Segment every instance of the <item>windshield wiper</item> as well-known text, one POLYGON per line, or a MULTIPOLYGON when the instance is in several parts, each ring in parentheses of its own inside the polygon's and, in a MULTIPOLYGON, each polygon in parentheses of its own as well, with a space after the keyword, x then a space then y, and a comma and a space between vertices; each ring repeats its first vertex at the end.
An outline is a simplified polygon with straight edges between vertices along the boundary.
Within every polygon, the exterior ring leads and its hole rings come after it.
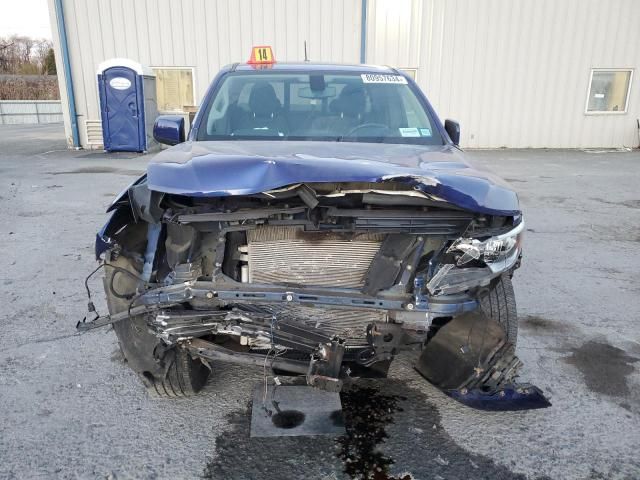
POLYGON ((336 137, 336 142, 342 142, 344 141, 351 142, 378 143, 385 143, 385 139, 388 137, 348 137, 344 135, 340 135, 342 136, 336 137))

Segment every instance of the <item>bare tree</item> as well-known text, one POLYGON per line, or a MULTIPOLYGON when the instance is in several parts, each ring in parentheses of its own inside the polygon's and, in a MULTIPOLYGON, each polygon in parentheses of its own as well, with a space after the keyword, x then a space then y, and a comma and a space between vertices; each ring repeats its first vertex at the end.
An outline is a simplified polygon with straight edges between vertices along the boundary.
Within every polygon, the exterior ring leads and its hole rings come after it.
POLYGON ((0 38, 0 75, 0 91, 0 100, 39 100, 60 99, 55 67, 55 61, 52 43, 47 40, 41 40, 15 35, 7 38, 0 38))
POLYGON ((11 61, 13 46, 14 46, 13 42, 8 39, 0 39, 0 73, 8 73, 11 68, 11 61))
POLYGON ((29 37, 14 35, 8 38, 0 38, 0 73, 17 74, 39 74, 45 70, 45 63, 47 55, 52 46, 51 40, 37 40, 29 37))

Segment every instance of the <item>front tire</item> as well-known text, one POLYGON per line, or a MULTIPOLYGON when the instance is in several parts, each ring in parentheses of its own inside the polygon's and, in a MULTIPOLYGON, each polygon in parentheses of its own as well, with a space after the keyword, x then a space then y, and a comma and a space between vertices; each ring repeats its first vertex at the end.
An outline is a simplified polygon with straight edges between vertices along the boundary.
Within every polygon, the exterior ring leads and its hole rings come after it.
POLYGON ((518 328, 518 320, 515 296, 511 279, 506 273, 492 283, 489 292, 480 299, 481 308, 484 313, 498 322, 503 328, 506 334, 508 342, 515 346, 517 344, 518 328))
MULTIPOLYGON (((138 374, 150 395, 156 397, 188 397, 197 394, 204 386, 211 372, 199 359, 193 359, 186 350, 179 347, 168 347, 149 330, 147 319, 143 314, 113 324, 120 348, 129 367, 138 374)), ((111 265, 139 274, 132 261, 122 256, 114 259, 108 254, 105 261, 110 264, 105 267, 105 288, 110 314, 127 311, 130 301, 123 293, 135 291, 136 284, 135 278, 125 274, 120 274, 114 279, 116 271, 111 265), (115 296, 113 289, 121 293, 115 296)))
POLYGON ((186 350, 180 347, 175 347, 165 350, 164 345, 153 335, 147 329, 146 320, 142 315, 114 324, 114 329, 123 355, 129 367, 137 373, 151 396, 163 398, 189 397, 197 394, 206 383, 211 370, 198 359, 193 359, 186 350))
POLYGON ((177 347, 172 361, 164 378, 157 379, 153 376, 149 377, 144 374, 144 382, 147 390, 151 396, 163 398, 188 397, 196 395, 205 385, 210 372, 209 368, 203 364, 200 360, 192 358, 184 349, 177 347))

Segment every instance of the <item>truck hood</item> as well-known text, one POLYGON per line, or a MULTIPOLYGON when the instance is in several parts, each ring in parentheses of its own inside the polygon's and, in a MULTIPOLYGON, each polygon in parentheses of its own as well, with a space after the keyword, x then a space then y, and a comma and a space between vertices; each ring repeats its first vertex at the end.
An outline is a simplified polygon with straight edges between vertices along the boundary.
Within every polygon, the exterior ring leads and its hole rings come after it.
POLYGON ((468 210, 494 215, 515 215, 520 212, 517 195, 506 182, 487 170, 471 164, 460 150, 450 145, 430 146, 341 142, 275 141, 232 141, 202 142, 184 142, 160 153, 148 164, 147 181, 149 189, 166 193, 200 197, 254 194, 298 183, 329 182, 382 182, 389 181, 404 182, 431 196, 468 210))

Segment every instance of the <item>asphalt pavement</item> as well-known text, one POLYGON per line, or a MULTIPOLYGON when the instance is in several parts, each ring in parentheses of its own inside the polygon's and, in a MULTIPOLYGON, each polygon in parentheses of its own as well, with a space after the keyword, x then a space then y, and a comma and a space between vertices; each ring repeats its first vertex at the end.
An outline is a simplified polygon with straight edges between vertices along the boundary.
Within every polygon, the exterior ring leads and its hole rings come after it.
MULTIPOLYGON (((0 127, 0 478, 106 478, 347 479, 376 474, 378 479, 541 478, 566 479, 640 479, 640 152, 594 152, 539 150, 509 150, 470 152, 477 161, 507 179, 519 193, 527 225, 523 266, 513 277, 520 317, 520 334, 517 352, 524 363, 522 379, 540 386, 552 401, 551 409, 513 413, 485 413, 459 405, 425 382, 411 367, 411 356, 403 356, 392 366, 389 380, 364 381, 342 394, 348 436, 338 438, 318 437, 249 438, 250 400, 254 386, 263 379, 261 369, 218 364, 203 394, 191 399, 161 400, 150 398, 121 358, 114 333, 106 329, 74 336, 75 323, 86 315, 85 276, 94 268, 93 239, 106 218, 104 211, 114 196, 143 172, 150 156, 67 150, 61 125, 0 127)), ((96 293, 98 309, 105 310, 98 279, 90 285, 96 293)))

